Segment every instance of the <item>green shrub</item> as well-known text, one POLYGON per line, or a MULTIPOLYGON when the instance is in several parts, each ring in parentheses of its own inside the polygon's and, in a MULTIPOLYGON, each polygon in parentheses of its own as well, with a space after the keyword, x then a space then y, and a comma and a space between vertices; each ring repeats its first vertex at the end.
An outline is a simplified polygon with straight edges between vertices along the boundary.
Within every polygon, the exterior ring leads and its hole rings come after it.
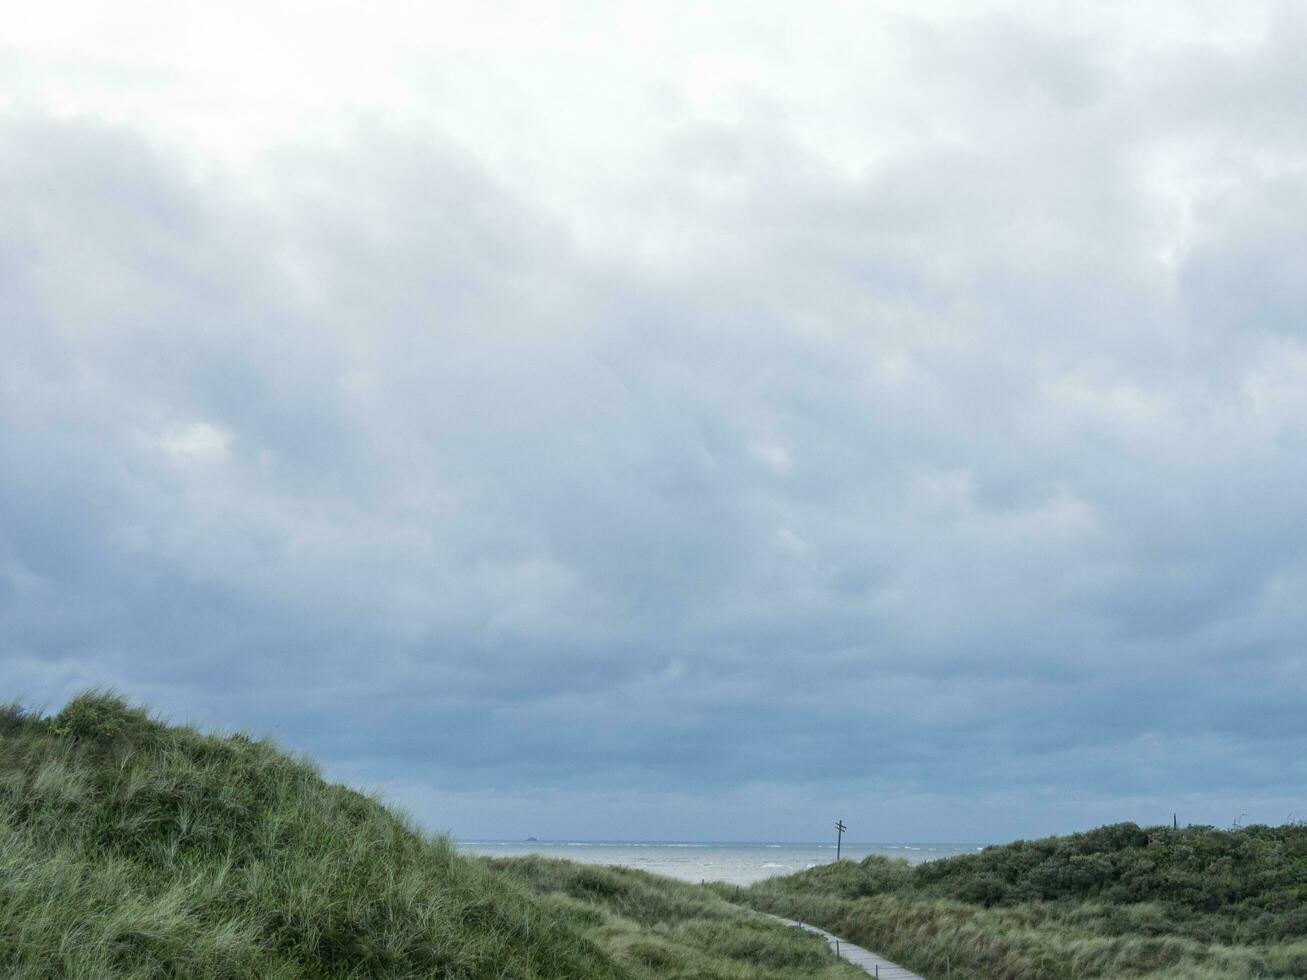
POLYGON ((1307 927, 1307 827, 1301 824, 1219 830, 1209 827, 1142 827, 1127 822, 1069 836, 1017 842, 913 867, 881 858, 829 865, 760 883, 744 891, 740 899, 761 909, 814 922, 931 975, 948 966, 986 977, 1063 980, 1093 977, 1301 977, 1307 927))
POLYGON ((0 737, 15 734, 24 730, 39 720, 37 715, 25 707, 18 701, 14 701, 7 704, 0 704, 0 737))
POLYGON ((104 741, 122 738, 131 738, 140 742, 158 733, 164 727, 152 719, 144 709, 130 705, 120 696, 109 692, 92 691, 77 695, 51 721, 51 730, 55 735, 75 741, 104 741))

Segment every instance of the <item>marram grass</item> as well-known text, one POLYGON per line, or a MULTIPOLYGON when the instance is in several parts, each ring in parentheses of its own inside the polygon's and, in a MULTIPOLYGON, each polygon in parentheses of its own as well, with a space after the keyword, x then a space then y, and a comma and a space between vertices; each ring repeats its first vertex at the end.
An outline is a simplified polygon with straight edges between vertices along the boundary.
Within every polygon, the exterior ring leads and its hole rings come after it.
POLYGON ((827 865, 741 889, 717 885, 719 893, 763 910, 810 921, 897 960, 927 976, 1008 980, 1077 980, 1100 977, 1187 980, 1307 977, 1307 827, 1297 824, 1280 827, 1253 826, 1222 831, 1209 827, 1169 828, 1118 824, 1085 833, 992 847, 978 853, 913 866, 879 856, 827 865))
POLYGON ((0 978, 19 980, 99 980, 173 978, 474 978, 598 980, 602 978, 824 978, 857 976, 813 937, 762 922, 703 889, 646 875, 550 862, 491 862, 458 854, 447 839, 426 834, 376 800, 325 780, 310 762, 243 735, 220 736, 164 724, 115 696, 94 692, 77 697, 58 715, 45 719, 14 705, 0 708, 0 978))
POLYGON ((597 866, 532 856, 519 858, 487 860, 490 865, 524 887, 587 922, 586 934, 614 955, 631 976, 651 980, 667 977, 709 980, 795 980, 811 977, 826 980, 865 978, 865 972, 833 958, 823 939, 746 913, 709 889, 631 869, 597 866))
POLYGON ((745 888, 703 888, 638 872, 533 858, 495 861, 464 856, 366 795, 324 781, 312 763, 245 735, 219 736, 163 723, 112 695, 90 693, 46 719, 12 705, 0 708, 0 977, 36 980, 144 978, 606 978, 706 980, 834 980, 862 975, 833 958, 819 939, 747 915, 735 901, 818 924, 913 967, 927 977, 1069 980, 1098 977, 1198 980, 1307 977, 1307 827, 1140 828, 1128 823, 1068 837, 1020 843, 916 867, 876 857, 830 865, 745 888))

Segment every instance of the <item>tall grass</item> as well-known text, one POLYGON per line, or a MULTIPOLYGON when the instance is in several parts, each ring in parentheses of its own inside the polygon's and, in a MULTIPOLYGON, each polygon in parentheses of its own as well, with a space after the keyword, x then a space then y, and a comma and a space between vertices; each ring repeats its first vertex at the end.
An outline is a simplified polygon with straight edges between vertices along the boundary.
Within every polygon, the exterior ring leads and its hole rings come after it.
POLYGON ((1072 980, 1095 977, 1202 978, 1307 977, 1307 829, 1300 825, 1216 830, 1210 827, 1146 828, 1122 823, 1081 834, 988 848, 979 853, 914 866, 877 856, 820 867, 739 890, 717 885, 719 892, 763 910, 813 922, 911 966, 923 974, 1027 980, 1072 980))
POLYGON ((487 860, 489 864, 532 892, 562 907, 576 910, 589 918, 587 934, 609 951, 630 975, 641 980, 676 977, 706 980, 775 980, 865 978, 865 972, 835 959, 822 938, 749 914, 708 889, 630 869, 585 865, 533 856, 522 858, 487 860))
POLYGON ((0 710, 0 977, 61 978, 258 977, 618 978, 626 973, 565 914, 541 903, 480 862, 458 855, 443 838, 430 837, 368 796, 325 782, 312 764, 242 735, 220 737, 162 724, 110 694, 79 696, 53 719, 41 719, 13 705, 0 710))
POLYGON ((220 736, 168 725, 112 694, 91 692, 73 699, 58 715, 46 719, 15 704, 0 706, 0 976, 8 980, 87 980, 361 978, 476 980, 651 980, 656 977, 707 980, 838 980, 859 975, 814 937, 764 921, 701 888, 640 873, 532 859, 498 863, 458 854, 446 838, 429 836, 370 797, 324 781, 314 764, 242 734, 220 736))

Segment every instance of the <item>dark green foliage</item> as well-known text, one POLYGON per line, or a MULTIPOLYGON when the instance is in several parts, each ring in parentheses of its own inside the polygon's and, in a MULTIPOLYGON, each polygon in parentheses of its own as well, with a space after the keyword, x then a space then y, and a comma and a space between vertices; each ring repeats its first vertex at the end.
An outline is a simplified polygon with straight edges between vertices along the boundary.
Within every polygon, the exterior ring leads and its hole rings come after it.
POLYGON ((785 878, 771 879, 743 892, 742 899, 762 909, 810 920, 927 971, 967 964, 983 977, 1068 978, 1103 976, 1206 977, 1302 977, 1307 948, 1307 825, 1255 826, 1225 830, 1208 827, 1142 827, 1125 822, 1070 836, 1018 842, 914 867, 877 856, 819 867, 785 878))
POLYGON ((102 742, 120 738, 127 739, 138 745, 152 740, 163 732, 164 726, 150 718, 144 709, 130 705, 121 697, 110 692, 90 691, 74 697, 50 723, 50 729, 55 735, 75 741, 102 742))
POLYGON ((26 729, 31 725, 39 723, 39 719, 19 702, 15 701, 7 704, 0 705, 0 737, 11 736, 26 729))
POLYGON ((917 866, 910 877, 911 887, 917 894, 950 897, 992 905, 1011 905, 1029 901, 1096 900, 1117 906, 1154 901, 1172 909, 1170 932, 1179 921, 1195 921, 1202 936, 1224 939, 1271 940, 1306 935, 1307 920, 1300 914, 1307 906, 1307 826, 1296 825, 1219 830, 1209 827, 1143 829, 1128 822, 1069 836, 990 847, 979 853, 917 866))

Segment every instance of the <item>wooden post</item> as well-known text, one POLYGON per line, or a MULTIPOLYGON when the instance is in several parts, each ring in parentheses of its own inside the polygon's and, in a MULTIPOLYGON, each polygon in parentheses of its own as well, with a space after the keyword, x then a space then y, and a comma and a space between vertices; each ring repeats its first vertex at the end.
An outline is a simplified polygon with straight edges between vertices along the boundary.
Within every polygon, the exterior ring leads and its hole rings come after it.
POLYGON ((846 826, 842 820, 837 820, 835 826, 837 830, 837 863, 841 858, 842 834, 846 831, 846 826))

